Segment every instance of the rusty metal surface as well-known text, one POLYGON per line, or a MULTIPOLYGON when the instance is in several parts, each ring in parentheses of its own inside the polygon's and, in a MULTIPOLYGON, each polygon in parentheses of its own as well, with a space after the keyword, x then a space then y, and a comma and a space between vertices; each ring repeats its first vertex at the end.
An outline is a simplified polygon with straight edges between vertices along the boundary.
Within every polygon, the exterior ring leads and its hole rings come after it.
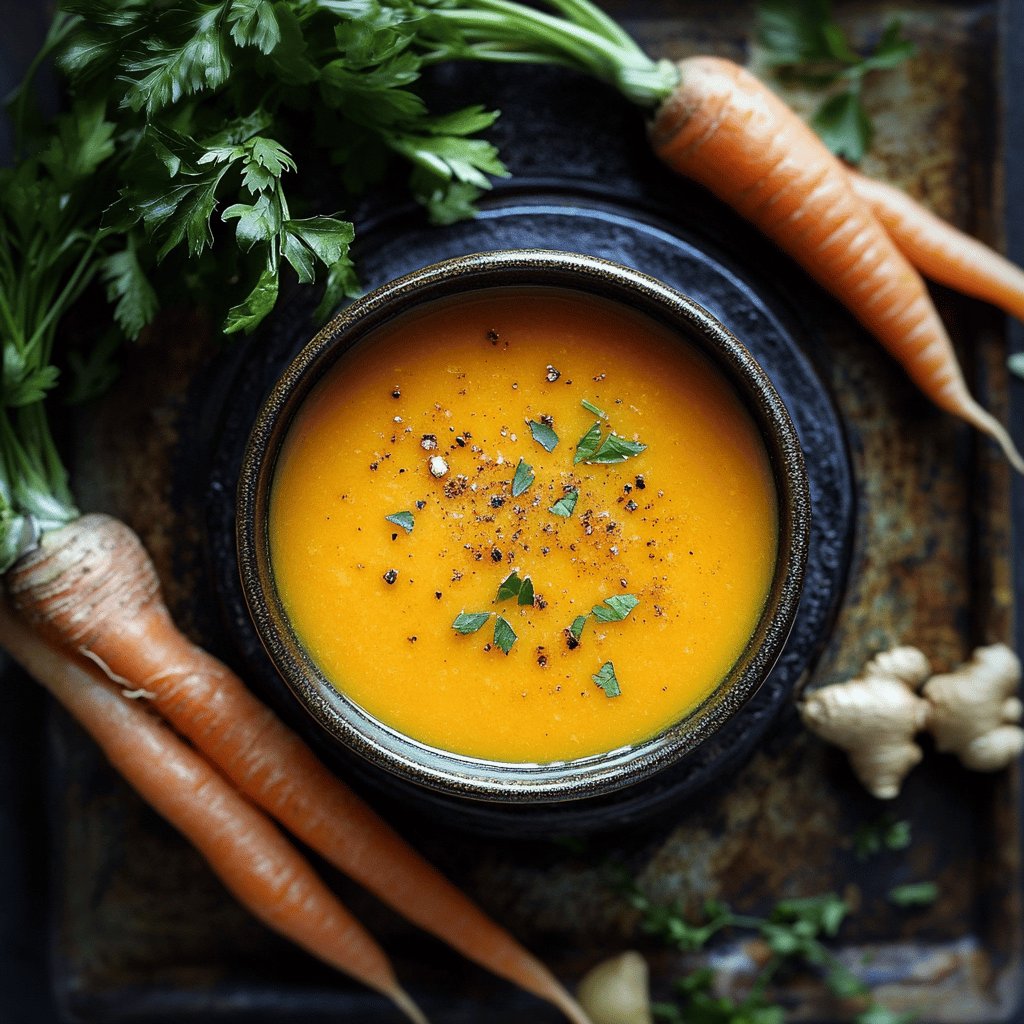
MULTIPOLYGON (((581 846, 518 844, 447 835, 398 819, 429 855, 570 982, 601 957, 637 944, 651 954, 657 995, 702 958, 668 952, 636 932, 636 915, 608 882, 609 865, 622 865, 654 899, 680 899, 695 915, 707 897, 723 898, 744 911, 765 912, 777 899, 839 890, 857 907, 838 944, 842 956, 895 1009, 914 1009, 922 1020, 960 1024, 1013 1020, 1020 1000, 1021 930, 1018 774, 971 776, 931 751, 888 812, 912 823, 913 847, 860 862, 852 852, 854 831, 883 811, 854 782, 842 758, 802 732, 790 703, 747 765, 700 801, 648 828, 586 840, 581 846), (931 908, 898 911, 884 899, 890 885, 922 879, 937 880, 942 895, 931 908)), ((52 780, 53 976, 64 1015, 92 1021, 233 1020, 396 1021, 390 1009, 270 935, 233 904, 194 853, 128 791, 66 720, 54 713, 46 755, 52 780)), ((807 353, 829 385, 848 431, 858 495, 851 575, 830 634, 808 681, 816 686, 853 675, 874 652, 895 642, 916 643, 942 668, 959 662, 975 644, 1009 638, 1013 611, 1009 474, 994 449, 927 404, 841 313, 794 272, 787 279, 808 294, 796 306, 827 337, 827 349, 807 353)), ((208 563, 202 508, 179 501, 195 481, 182 480, 181 452, 216 431, 220 410, 203 399, 216 385, 219 343, 201 323, 183 314, 159 339, 132 353, 116 391, 76 429, 76 488, 84 507, 113 510, 135 526, 153 551, 172 606, 190 633, 222 650, 225 636, 208 563)), ((881 129, 868 169, 897 181, 965 228, 998 244, 996 24, 991 5, 934 2, 905 4, 905 27, 921 48, 918 58, 866 94, 881 129)), ((642 130, 624 109, 592 90, 575 114, 571 86, 548 89, 528 148, 517 142, 520 111, 509 110, 499 133, 519 185, 556 178, 579 186, 619 179, 666 197, 675 186, 645 154, 642 130), (588 117, 623 124, 619 149, 588 150, 588 117)), ((393 953, 401 974, 436 1023, 554 1021, 556 1016, 425 939, 341 879, 327 875, 393 953)), ((745 60, 750 17, 746 4, 646 2, 613 4, 649 51, 674 56, 709 50, 745 60)), ((937 299, 983 399, 1005 419, 1004 324, 989 310, 938 290, 937 299)), ((797 1020, 841 1020, 852 1013, 811 977, 782 985, 776 995, 797 1020)), ((710 953, 724 985, 743 986, 758 949, 728 940, 710 953)), ((868 2, 838 5, 858 25, 881 24, 890 5, 868 2)), ((736 227, 729 215, 711 210, 707 227, 727 235, 736 227)))

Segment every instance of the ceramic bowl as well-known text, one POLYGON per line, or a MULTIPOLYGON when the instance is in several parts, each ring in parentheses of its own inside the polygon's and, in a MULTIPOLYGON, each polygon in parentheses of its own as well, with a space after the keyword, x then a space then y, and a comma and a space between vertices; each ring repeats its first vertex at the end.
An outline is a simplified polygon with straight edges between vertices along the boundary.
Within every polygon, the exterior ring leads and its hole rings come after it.
POLYGON ((452 258, 392 281, 346 307, 307 344, 281 375, 259 413, 248 440, 239 481, 237 539, 242 585, 253 622, 267 653, 297 699, 336 743, 408 783, 454 798, 516 805, 581 800, 640 785, 693 750, 737 714, 762 684, 782 650, 794 620, 800 596, 810 533, 810 498, 800 444, 787 411, 767 375, 739 340, 700 306, 676 290, 633 269, 590 256, 546 250, 508 250, 452 258), (323 676, 294 634, 277 592, 268 539, 268 510, 276 460, 292 420, 308 394, 344 351, 371 335, 375 329, 427 302, 456 297, 482 288, 550 286, 621 303, 670 327, 681 343, 701 350, 731 383, 760 430, 773 472, 778 500, 779 539, 775 573, 764 610, 744 652, 714 692, 680 720, 644 742, 603 754, 544 764, 505 763, 457 755, 430 747, 383 724, 341 693, 323 676))

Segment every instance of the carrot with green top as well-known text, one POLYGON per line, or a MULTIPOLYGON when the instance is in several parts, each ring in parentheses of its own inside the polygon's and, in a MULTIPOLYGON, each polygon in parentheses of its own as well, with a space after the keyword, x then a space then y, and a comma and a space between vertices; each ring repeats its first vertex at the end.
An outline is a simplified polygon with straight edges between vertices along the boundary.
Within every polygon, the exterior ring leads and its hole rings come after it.
POLYGON ((445 24, 462 30, 465 57, 486 60, 516 60, 567 64, 612 84, 628 98, 651 111, 650 138, 655 153, 670 169, 703 185, 767 235, 845 306, 878 340, 933 402, 994 438, 1017 471, 1024 472, 1024 460, 1004 426, 972 397, 948 335, 921 277, 883 228, 868 203, 856 193, 844 166, 795 112, 746 69, 723 57, 697 56, 676 63, 652 60, 587 0, 547 0, 560 17, 507 0, 473 0, 438 12, 445 24))
POLYGON ((841 301, 899 362, 919 388, 940 407, 967 421, 997 441, 1015 469, 1024 473, 1024 460, 1004 427, 971 396, 950 339, 920 276, 883 228, 866 202, 856 193, 844 168, 811 129, 760 81, 740 66, 722 58, 700 57, 681 62, 679 87, 660 107, 650 128, 654 151, 672 169, 705 185, 797 260, 819 284, 841 301))
POLYGON ((371 935, 353 918, 267 816, 238 794, 234 787, 144 707, 144 700, 128 698, 116 690, 94 664, 75 664, 23 625, 0 599, 0 644, 28 673, 41 683, 94 739, 112 765, 147 802, 194 845, 229 891, 261 921, 321 960, 390 998, 414 1024, 426 1024, 426 1019, 399 984, 388 959, 371 935))

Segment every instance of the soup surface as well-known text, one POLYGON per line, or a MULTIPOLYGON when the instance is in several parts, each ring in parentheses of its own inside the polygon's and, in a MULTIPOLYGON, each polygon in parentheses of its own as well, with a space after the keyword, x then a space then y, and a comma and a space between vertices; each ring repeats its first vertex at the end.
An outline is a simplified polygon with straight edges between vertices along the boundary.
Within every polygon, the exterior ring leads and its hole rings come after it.
POLYGON ((767 599, 777 551, 777 500, 764 444, 730 387, 709 362, 666 328, 617 304, 556 289, 488 289, 409 313, 345 354, 304 403, 288 433, 275 471, 270 510, 271 559, 282 603, 302 644, 332 683, 377 719, 420 742, 459 754, 510 762, 548 762, 604 752, 643 740, 684 715, 714 689, 743 651, 767 599))

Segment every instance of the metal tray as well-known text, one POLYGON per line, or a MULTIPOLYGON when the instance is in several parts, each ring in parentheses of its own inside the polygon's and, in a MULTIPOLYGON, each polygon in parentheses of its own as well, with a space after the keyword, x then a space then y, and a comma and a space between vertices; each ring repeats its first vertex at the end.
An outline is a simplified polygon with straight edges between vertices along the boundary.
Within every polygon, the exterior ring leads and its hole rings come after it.
MULTIPOLYGON (((976 777, 932 753, 888 809, 863 794, 839 756, 801 731, 793 706, 793 689, 852 676, 872 653, 894 642, 917 642, 939 666, 955 663, 979 643, 1008 638, 1024 572, 1013 552, 1010 476, 994 449, 924 401, 843 312, 720 205, 662 170, 649 155, 636 113, 593 85, 557 70, 461 69, 437 75, 438 103, 462 101, 466 91, 505 110, 496 134, 515 176, 499 188, 470 234, 506 245, 509 225, 535 224, 538 210, 625 224, 609 244, 625 248, 638 223, 663 231, 738 275, 797 345, 824 423, 836 409, 845 443, 828 430, 813 442, 830 455, 835 502, 825 501, 828 560, 816 619, 796 670, 738 763, 653 821, 570 843, 494 839, 443 829, 382 799, 385 811, 435 861, 571 983, 601 957, 634 945, 650 953, 658 995, 696 962, 637 934, 635 914, 607 879, 611 865, 625 868, 655 899, 680 899, 694 914, 709 896, 761 913, 779 898, 840 891, 858 907, 836 947, 894 1009, 915 1009, 923 1021, 990 1022, 1016 1020, 1021 996, 1020 812, 1018 772, 976 777), (853 834, 884 811, 912 823, 913 848, 862 862, 853 853, 853 834), (932 908, 900 912, 884 900, 890 885, 925 878, 937 881, 942 895, 932 908)), ((10 900, 0 920, 1 1018, 6 1022, 318 1021, 397 1022, 390 1007, 276 939, 234 905, 190 848, 132 795, 70 722, 44 705, 30 683, 8 670, 0 719, 0 808, 10 900)), ((286 716, 293 714, 255 663, 225 579, 223 448, 247 381, 262 381, 282 352, 273 345, 251 347, 243 365, 197 318, 182 313, 155 344, 128 354, 122 381, 103 404, 71 424, 77 492, 84 506, 114 511, 136 527, 154 554, 172 607, 187 630, 247 672, 286 716)), ((915 62, 869 92, 880 132, 868 169, 902 183, 966 229, 1001 244, 999 182, 1017 206, 1011 244, 1024 251, 1021 103, 1007 83, 1023 81, 1024 14, 1018 6, 932 1, 906 5, 905 24, 922 49, 915 62), (1000 147, 1002 110, 1017 131, 1000 147)), ((444 950, 333 873, 324 873, 391 952, 401 975, 435 1023, 556 1021, 558 1015, 444 950)), ((648 2, 612 5, 651 51, 674 56, 708 50, 744 59, 752 9, 746 4, 648 2)), ((1005 321, 988 309, 938 289, 935 293, 981 398, 1006 417, 1005 321)), ((794 1019, 843 1020, 851 1013, 809 977, 777 991, 794 1019)), ((360 213, 365 240, 427 237, 416 213, 368 204, 360 213)), ((748 949, 727 939, 713 950, 722 982, 741 986, 751 964, 748 949)), ((864 26, 882 24, 889 6, 874 0, 841 7, 864 26)), ((563 248, 594 236, 561 225, 550 237, 563 248)), ((1021 384, 1013 383, 1014 416, 1022 418, 1021 384)))

